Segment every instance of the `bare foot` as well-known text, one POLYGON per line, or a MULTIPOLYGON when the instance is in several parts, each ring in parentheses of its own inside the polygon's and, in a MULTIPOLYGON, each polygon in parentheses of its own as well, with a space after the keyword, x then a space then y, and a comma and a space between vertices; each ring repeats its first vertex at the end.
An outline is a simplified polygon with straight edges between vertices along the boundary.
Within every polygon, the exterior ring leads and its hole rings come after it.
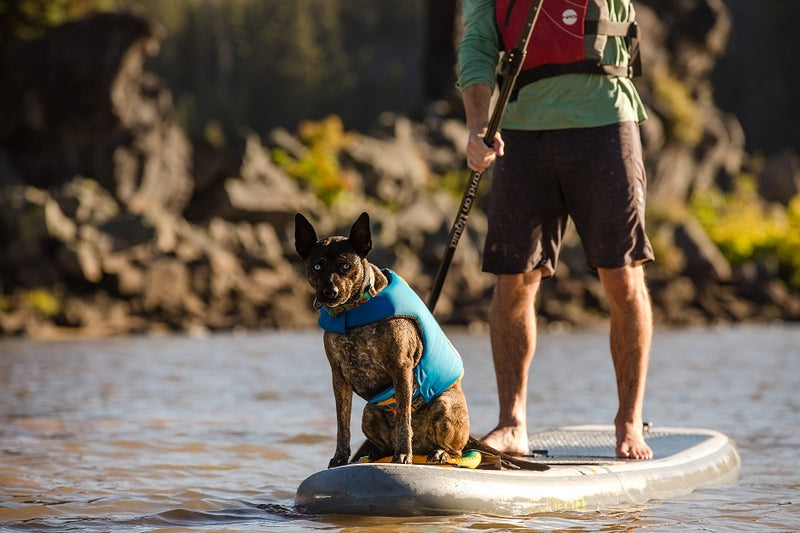
POLYGON ((632 424, 624 424, 617 428, 616 433, 617 444, 616 449, 616 457, 622 459, 652 459, 653 453, 649 446, 645 443, 641 427, 636 427, 632 424))
POLYGON ((526 430, 513 427, 497 427, 480 440, 485 444, 499 451, 514 455, 529 455, 529 445, 528 436, 526 430))

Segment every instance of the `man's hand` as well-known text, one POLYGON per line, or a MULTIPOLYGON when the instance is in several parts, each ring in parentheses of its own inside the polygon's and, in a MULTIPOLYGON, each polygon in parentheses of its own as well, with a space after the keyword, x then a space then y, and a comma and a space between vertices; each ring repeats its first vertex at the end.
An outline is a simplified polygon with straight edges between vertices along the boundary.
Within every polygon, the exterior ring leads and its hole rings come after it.
POLYGON ((477 172, 483 172, 493 163, 496 157, 503 155, 504 143, 498 131, 489 147, 484 140, 487 130, 490 101, 492 94, 492 87, 480 84, 475 84, 467 87, 462 91, 462 99, 465 110, 467 126, 470 132, 466 150, 466 157, 469 168, 477 172))
POLYGON ((486 127, 483 127, 478 130, 474 130, 470 131, 466 152, 467 164, 470 169, 477 172, 483 172, 492 164, 497 156, 503 156, 504 152, 504 144, 499 132, 496 133, 491 147, 487 146, 485 141, 486 127))

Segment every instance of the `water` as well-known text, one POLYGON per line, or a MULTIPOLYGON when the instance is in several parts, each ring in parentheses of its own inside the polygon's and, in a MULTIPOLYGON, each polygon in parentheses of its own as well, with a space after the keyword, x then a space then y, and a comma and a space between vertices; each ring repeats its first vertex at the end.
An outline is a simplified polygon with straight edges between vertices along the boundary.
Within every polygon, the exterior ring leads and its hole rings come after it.
MULTIPOLYGON (((800 327, 764 327, 656 332, 644 415, 657 425, 710 427, 734 438, 744 460, 738 484, 704 489, 682 498, 592 512, 509 518, 475 515, 448 517, 390 518, 302 515, 293 508, 294 491, 305 477, 325 467, 334 449, 335 423, 329 371, 318 331, 188 337, 140 338, 64 342, 0 341, 0 531, 229 531, 412 531, 791 531, 800 529, 800 327)), ((616 406, 611 363, 605 333, 584 332, 541 336, 529 396, 530 429, 569 424, 610 423, 616 406)), ((450 336, 466 361, 464 387, 470 406, 473 435, 491 430, 496 414, 496 398, 487 336, 455 331, 450 336)), ((354 447, 363 438, 354 416, 354 447)), ((354 413, 359 414, 364 402, 355 402, 354 413)))

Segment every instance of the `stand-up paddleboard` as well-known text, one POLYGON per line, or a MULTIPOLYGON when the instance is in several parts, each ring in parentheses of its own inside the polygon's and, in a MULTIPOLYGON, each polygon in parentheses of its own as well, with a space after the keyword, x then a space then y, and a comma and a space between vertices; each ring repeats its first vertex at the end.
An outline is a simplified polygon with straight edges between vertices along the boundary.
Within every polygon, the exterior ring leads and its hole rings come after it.
POLYGON ((610 426, 573 426, 541 431, 530 435, 531 448, 538 454, 527 460, 549 466, 545 471, 475 469, 422 465, 409 465, 378 463, 357 463, 317 472, 303 481, 297 490, 296 501, 298 509, 315 514, 350 514, 395 516, 479 513, 503 516, 514 516, 550 512, 595 510, 615 505, 636 503, 685 495, 698 488, 732 482, 738 477, 740 458, 733 441, 719 432, 706 429, 666 428, 651 429, 644 436, 654 453, 653 460, 616 460, 614 428, 610 426))

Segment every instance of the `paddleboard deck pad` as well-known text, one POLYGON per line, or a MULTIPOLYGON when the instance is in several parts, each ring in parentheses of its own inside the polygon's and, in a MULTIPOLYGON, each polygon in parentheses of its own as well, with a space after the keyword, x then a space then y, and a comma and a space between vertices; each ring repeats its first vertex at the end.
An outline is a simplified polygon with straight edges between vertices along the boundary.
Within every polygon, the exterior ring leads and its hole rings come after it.
POLYGON ((357 463, 320 471, 306 478, 297 489, 296 504, 300 511, 315 514, 350 514, 392 516, 445 515, 475 513, 502 516, 515 516, 567 511, 590 511, 623 504, 633 504, 685 495, 699 488, 733 482, 738 478, 740 458, 733 441, 723 434, 709 429, 665 428, 651 429, 645 433, 645 440, 654 452, 654 459, 644 461, 615 459, 615 435, 613 426, 572 426, 534 432, 529 437, 533 454, 525 460, 546 464, 549 468, 544 471, 475 469, 384 463, 357 463))

